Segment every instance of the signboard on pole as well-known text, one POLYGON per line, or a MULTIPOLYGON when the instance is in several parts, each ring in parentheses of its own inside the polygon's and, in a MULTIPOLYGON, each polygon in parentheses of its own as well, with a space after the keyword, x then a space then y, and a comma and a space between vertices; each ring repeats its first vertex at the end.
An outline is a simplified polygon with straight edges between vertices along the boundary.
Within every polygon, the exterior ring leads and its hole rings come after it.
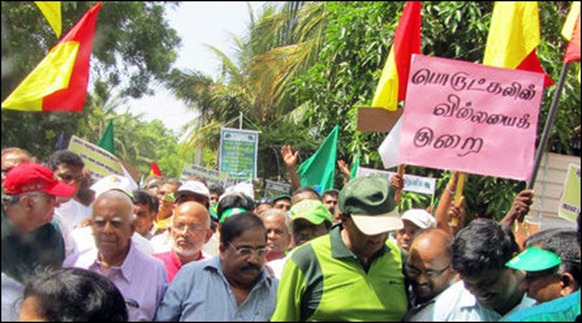
POLYGON ((567 173, 561 198, 558 211, 558 215, 561 217, 569 220, 575 222, 578 215, 581 209, 581 191, 580 187, 581 183, 581 171, 580 166, 574 164, 570 164, 567 173))
POLYGON ((184 163, 184 164, 180 178, 181 181, 184 182, 190 177, 194 176, 198 176, 203 177, 206 181, 208 185, 212 184, 216 184, 226 188, 227 173, 222 173, 216 170, 210 169, 205 168, 194 164, 184 163))
POLYGON ((246 130, 227 128, 221 128, 221 134, 219 156, 219 171, 226 173, 229 179, 252 180, 256 180, 256 173, 258 145, 258 131, 246 130))
MULTIPOLYGON (((433 195, 436 189, 436 178, 431 178, 404 174, 403 178, 404 182, 404 187, 401 189, 404 191, 408 191, 418 193, 433 195)), ((369 168, 362 167, 358 167, 356 177, 359 177, 371 175, 376 175, 383 176, 390 180, 391 180, 392 176, 396 174, 395 172, 385 171, 369 168)))
POLYGON ((265 180, 265 187, 264 196, 267 197, 274 198, 283 194, 289 194, 291 186, 291 185, 284 183, 277 182, 269 180, 265 180))
POLYGON ((534 155, 538 118, 543 90, 544 74, 534 72, 493 67, 461 61, 420 55, 414 55, 412 60, 401 130, 398 163, 440 169, 451 169, 468 173, 521 180, 527 180, 531 175, 534 165, 534 155))

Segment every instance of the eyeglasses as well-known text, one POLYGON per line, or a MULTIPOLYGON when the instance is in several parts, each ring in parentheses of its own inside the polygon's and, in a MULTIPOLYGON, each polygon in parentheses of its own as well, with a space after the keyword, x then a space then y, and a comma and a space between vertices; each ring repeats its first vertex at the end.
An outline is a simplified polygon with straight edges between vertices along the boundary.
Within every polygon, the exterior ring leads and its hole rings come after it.
POLYGON ((237 247, 232 244, 228 241, 229 246, 233 248, 237 253, 239 255, 244 257, 248 257, 256 253, 257 257, 264 257, 266 252, 266 247, 253 248, 251 247, 237 247))
POLYGON ((430 269, 425 271, 421 271, 413 267, 407 266, 405 272, 406 270, 406 274, 410 277, 417 277, 423 275, 421 274, 425 274, 430 278, 436 278, 443 274, 450 266, 450 264, 441 270, 434 270, 430 269))
POLYGON ((187 229, 186 232, 198 233, 199 232, 203 230, 200 226, 192 224, 188 225, 189 224, 179 223, 174 223, 172 226, 172 227, 175 231, 182 232, 185 228, 187 229))

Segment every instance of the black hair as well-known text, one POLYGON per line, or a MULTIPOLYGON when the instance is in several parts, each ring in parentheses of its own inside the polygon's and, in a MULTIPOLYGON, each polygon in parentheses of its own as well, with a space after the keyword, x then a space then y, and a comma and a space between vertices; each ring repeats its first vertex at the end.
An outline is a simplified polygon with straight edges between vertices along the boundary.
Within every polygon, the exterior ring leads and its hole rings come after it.
POLYGON ((48 321, 68 321, 72 322, 91 321, 128 322, 128 316, 126 303, 119 289, 108 279, 96 273, 80 268, 60 268, 60 269, 37 271, 35 275, 29 277, 25 285, 24 298, 33 297, 37 300, 38 307, 37 313, 48 321))
POLYGON ((231 194, 227 194, 222 196, 218 203, 217 210, 217 214, 219 222, 220 221, 225 210, 232 208, 242 208, 248 211, 252 212, 255 208, 255 204, 252 198, 248 197, 246 194, 240 193, 233 193, 231 194))
POLYGON ((580 258, 578 240, 578 234, 576 230, 572 228, 554 228, 540 231, 533 234, 526 239, 524 243, 525 248, 536 246, 540 248, 554 253, 562 259, 562 262, 559 266, 559 274, 566 272, 571 274, 578 283, 581 275, 580 262, 580 258))
POLYGON ((61 149, 63 150, 58 150, 54 152, 49 156, 48 160, 47 165, 51 170, 55 171, 60 164, 65 164, 77 167, 83 168, 85 165, 81 157, 78 155, 66 149, 61 149))
POLYGON ((210 193, 215 193, 219 196, 223 195, 225 192, 225 190, 223 186, 219 185, 220 184, 211 183, 208 187, 210 193))
POLYGON ((264 232, 265 240, 267 236, 267 231, 261 218, 256 215, 251 211, 239 213, 233 215, 229 217, 224 221, 220 227, 220 241, 223 246, 225 246, 237 237, 241 236, 245 231, 254 228, 261 228, 264 232))
POLYGON ((148 205, 148 208, 153 212, 157 212, 159 207, 159 201, 157 198, 147 191, 143 189, 133 190, 133 197, 132 199, 134 204, 143 204, 148 205))
POLYGON ((502 225, 496 221, 484 218, 478 218, 468 223, 470 224, 457 233, 453 243, 453 255, 452 262, 453 268, 463 276, 475 276, 489 269, 493 269, 498 270, 506 268, 504 264, 521 251, 520 250, 513 233, 509 227, 502 225))
POLYGON ((329 195, 330 196, 338 197, 339 195, 339 191, 336 189, 329 189, 331 190, 326 190, 322 195, 322 197, 329 195))
POLYGON ((306 186, 302 186, 298 188, 293 192, 293 197, 300 193, 306 192, 310 192, 314 194, 315 195, 317 199, 321 200, 321 195, 312 187, 306 186))

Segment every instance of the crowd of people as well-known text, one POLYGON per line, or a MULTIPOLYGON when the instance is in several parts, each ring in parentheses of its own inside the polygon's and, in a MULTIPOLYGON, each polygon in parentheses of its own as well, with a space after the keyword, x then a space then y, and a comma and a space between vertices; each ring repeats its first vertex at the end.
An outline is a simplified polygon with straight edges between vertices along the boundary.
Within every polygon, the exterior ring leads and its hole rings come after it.
POLYGON ((511 228, 516 219, 527 214, 535 194, 527 189, 516 195, 512 208, 500 221, 480 217, 464 225, 465 201, 453 201, 458 173, 454 173, 435 208, 413 208, 400 214, 398 193, 404 186, 403 176, 397 173, 390 180, 380 176, 350 177, 346 163, 337 162, 344 178, 343 187, 321 192, 312 187, 301 186, 296 172, 297 154, 287 144, 280 150, 291 178, 291 193, 256 200, 242 192, 230 192, 197 176, 182 180, 151 175, 139 188, 132 187, 128 178, 112 174, 94 181, 82 158, 68 150, 57 150, 45 161, 39 161, 23 148, 2 149, 2 321, 29 320, 54 321, 478 321, 580 321, 580 214, 577 226, 545 229, 530 236, 520 246, 511 228))

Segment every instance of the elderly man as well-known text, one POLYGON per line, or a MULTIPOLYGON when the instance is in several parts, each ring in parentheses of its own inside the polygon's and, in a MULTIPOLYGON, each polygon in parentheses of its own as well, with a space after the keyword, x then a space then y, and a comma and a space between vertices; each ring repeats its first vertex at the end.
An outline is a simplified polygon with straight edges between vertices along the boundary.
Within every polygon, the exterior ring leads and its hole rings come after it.
POLYGON ((403 226, 394 199, 393 190, 388 179, 378 176, 356 178, 347 183, 340 192, 338 206, 341 212, 341 223, 333 226, 328 234, 314 239, 295 249, 283 268, 277 296, 277 307, 270 321, 399 321, 404 317, 407 307, 407 298, 402 267, 403 261, 401 251, 396 244, 387 240, 389 231, 399 230, 403 226))
POLYGON ((262 219, 267 231, 267 246, 266 261, 269 262, 277 259, 281 259, 285 257, 291 241, 290 218, 287 213, 278 209, 272 208, 265 211, 259 215, 262 219))
POLYGON ((210 258, 190 263, 182 267, 170 285, 156 313, 155 321, 268 321, 275 308, 277 285, 277 281, 270 278, 264 267, 267 240, 265 227, 261 219, 251 212, 247 211, 233 215, 225 220, 220 227, 220 253, 210 258))
POLYGON ((75 267, 87 269, 105 276, 113 282, 123 295, 128 305, 128 311, 129 321, 152 321, 155 311, 163 295, 168 283, 167 273, 163 262, 144 253, 135 247, 131 237, 135 229, 133 210, 133 203, 129 195, 120 190, 112 189, 99 195, 93 204, 92 224, 91 224, 97 248, 92 248, 78 254, 68 257, 62 265, 69 267, 75 267))
POLYGON ((460 275, 461 281, 457 282, 440 294, 435 302, 433 315, 429 321, 497 321, 515 311, 532 306, 535 301, 527 297, 524 292, 519 286, 524 278, 524 272, 506 267, 505 263, 519 253, 519 247, 510 228, 490 219, 477 218, 456 234, 453 246, 453 255, 452 266, 460 275))
POLYGON ((162 260, 165 264, 168 275, 169 282, 171 282, 180 268, 184 265, 190 262, 204 259, 202 251, 203 246, 208 242, 213 233, 210 226, 210 216, 207 208, 198 202, 189 201, 176 205, 171 225, 168 229, 172 243, 171 250, 166 252, 154 254, 152 255, 162 260))
POLYGON ((434 310, 435 297, 459 280, 458 274, 452 267, 452 253, 453 237, 450 233, 440 229, 434 228, 431 228, 420 231, 410 246, 407 265, 405 267, 405 272, 412 288, 411 299, 412 308, 409 309, 404 321, 430 321, 430 315, 434 310))
POLYGON ((50 169, 40 164, 25 162, 13 167, 8 171, 4 180, 4 188, 2 197, 2 320, 18 320, 17 307, 12 303, 23 295, 22 284, 28 275, 32 274, 37 267, 60 267, 65 255, 63 239, 56 225, 51 223, 54 215, 54 210, 59 204, 55 197, 71 197, 75 191, 74 187, 57 181, 50 169))

